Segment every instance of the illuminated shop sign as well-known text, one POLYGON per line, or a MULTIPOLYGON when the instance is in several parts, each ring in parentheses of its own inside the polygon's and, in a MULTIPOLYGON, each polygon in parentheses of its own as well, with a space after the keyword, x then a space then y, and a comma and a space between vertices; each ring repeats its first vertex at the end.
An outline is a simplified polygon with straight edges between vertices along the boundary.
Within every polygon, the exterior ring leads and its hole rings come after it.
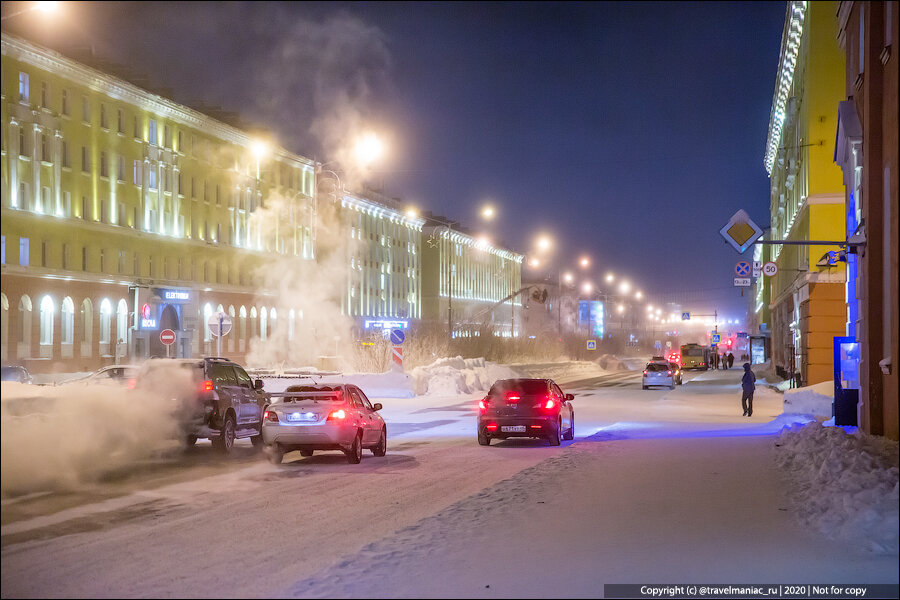
POLYGON ((162 298, 167 301, 184 302, 188 302, 191 300, 190 291, 188 290, 181 290, 172 289, 168 290, 163 290, 162 298))
POLYGON ((158 324, 157 319, 151 317, 151 310, 150 305, 146 303, 142 305, 141 312, 141 329, 154 329, 158 328, 158 324))
POLYGON ((402 320, 398 320, 394 321, 390 320, 366 320, 364 325, 367 330, 372 328, 379 329, 404 329, 408 328, 408 321, 402 320))

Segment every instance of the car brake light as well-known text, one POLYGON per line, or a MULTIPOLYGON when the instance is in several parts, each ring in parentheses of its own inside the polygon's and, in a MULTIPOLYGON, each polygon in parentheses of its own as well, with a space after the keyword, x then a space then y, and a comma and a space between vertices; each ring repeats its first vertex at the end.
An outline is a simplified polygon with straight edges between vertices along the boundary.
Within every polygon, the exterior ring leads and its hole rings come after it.
POLYGON ((132 379, 134 378, 128 380, 127 387, 129 389, 135 389, 136 387, 136 379, 132 379))
POLYGON ((487 409, 487 404, 484 398, 483 400, 479 400, 478 406, 480 411, 486 411, 487 409))
POLYGON ((339 410, 332 411, 329 415, 326 420, 345 419, 347 415, 343 409, 337 409, 339 410))
POLYGON ((201 390, 204 392, 210 392, 214 390, 214 386, 213 381, 209 380, 206 380, 202 382, 202 384, 201 390))
POLYGON ((520 394, 512 392, 508 392, 506 396, 507 402, 510 403, 517 403, 521 398, 520 394))
POLYGON ((487 430, 492 431, 496 431, 498 427, 496 423, 491 423, 486 426, 486 428, 487 430))
POLYGON ((544 408, 548 410, 553 409, 555 406, 555 402, 552 398, 548 398, 545 403, 544 408))
POLYGON ((674 373, 670 370, 666 372, 668 373, 667 374, 670 376, 674 373))
POLYGON ((644 370, 643 373, 644 376, 648 375, 647 374, 647 370, 644 370))
POLYGON ((279 419, 277 415, 274 411, 270 411, 266 410, 264 414, 264 418, 269 421, 274 422, 279 422, 279 419))

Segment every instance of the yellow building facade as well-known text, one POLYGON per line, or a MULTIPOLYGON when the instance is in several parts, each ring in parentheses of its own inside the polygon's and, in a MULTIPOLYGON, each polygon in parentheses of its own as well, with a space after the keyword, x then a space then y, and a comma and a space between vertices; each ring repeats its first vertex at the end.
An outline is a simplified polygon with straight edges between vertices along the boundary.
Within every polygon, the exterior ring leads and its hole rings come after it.
MULTIPOLYGON (((841 170, 834 162, 833 141, 837 117, 837 103, 843 96, 846 61, 836 39, 838 25, 835 2, 788 2, 765 157, 765 165, 770 177, 770 202, 771 226, 767 239, 796 241, 843 241, 845 205, 841 170)), ((756 312, 761 314, 761 302, 768 302, 773 364, 788 374, 799 374, 804 386, 833 378, 833 337, 843 335, 847 318, 845 295, 846 270, 844 262, 823 259, 827 252, 839 252, 838 245, 773 245, 764 255, 778 264, 778 275, 767 279, 757 293, 756 312)))
POLYGON ((169 352, 175 357, 210 353, 217 348, 205 324, 212 312, 227 312, 235 325, 221 350, 240 360, 248 350, 251 338, 265 337, 278 325, 291 328, 295 313, 266 291, 260 269, 272 256, 306 262, 315 259, 315 161, 266 145, 246 132, 31 43, 3 33, 2 42, 2 282, 2 361, 22 363, 37 372, 53 369, 83 370, 169 352), (158 341, 161 329, 172 329, 178 339, 168 350, 158 341))

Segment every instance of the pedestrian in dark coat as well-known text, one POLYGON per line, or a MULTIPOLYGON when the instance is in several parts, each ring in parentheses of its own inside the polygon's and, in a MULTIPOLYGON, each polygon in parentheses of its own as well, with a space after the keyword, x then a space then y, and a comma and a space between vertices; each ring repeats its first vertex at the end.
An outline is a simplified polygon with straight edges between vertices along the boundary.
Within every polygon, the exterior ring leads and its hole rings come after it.
POLYGON ((751 369, 751 365, 748 363, 744 363, 743 366, 745 372, 742 377, 742 405, 744 412, 744 416, 751 417, 753 408, 752 406, 755 387, 756 376, 751 369))
POLYGON ((728 369, 728 361, 727 356, 724 352, 721 356, 721 364, 723 369, 726 370, 728 369))
POLYGON ((734 353, 729 352, 728 355, 728 364, 729 368, 732 368, 734 363, 735 358, 733 354, 734 353))

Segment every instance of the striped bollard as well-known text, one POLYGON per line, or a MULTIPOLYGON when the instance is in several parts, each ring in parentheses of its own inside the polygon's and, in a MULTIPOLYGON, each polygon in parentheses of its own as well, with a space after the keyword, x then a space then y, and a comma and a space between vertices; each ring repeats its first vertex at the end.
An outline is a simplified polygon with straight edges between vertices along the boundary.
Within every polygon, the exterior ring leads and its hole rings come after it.
POLYGON ((393 364, 402 370, 403 366, 403 351, 401 346, 393 346, 392 352, 392 356, 393 364))

